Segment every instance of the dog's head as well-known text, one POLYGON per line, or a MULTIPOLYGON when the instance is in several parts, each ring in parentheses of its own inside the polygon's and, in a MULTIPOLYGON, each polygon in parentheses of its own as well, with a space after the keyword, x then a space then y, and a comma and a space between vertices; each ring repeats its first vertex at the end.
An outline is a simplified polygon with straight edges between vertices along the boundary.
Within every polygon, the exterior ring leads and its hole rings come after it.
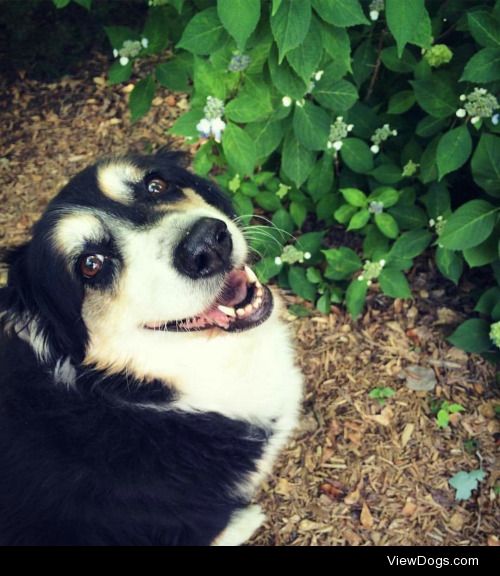
POLYGON ((2 292, 0 306, 4 311, 4 321, 29 340, 43 360, 68 355, 74 360, 109 370, 126 370, 132 354, 142 355, 141 365, 146 365, 149 349, 157 355, 164 345, 174 340, 207 337, 231 337, 232 333, 254 328, 266 320, 272 312, 271 292, 259 283, 247 265, 247 246, 241 231, 235 223, 233 209, 227 197, 210 182, 187 171, 180 153, 161 152, 152 156, 133 156, 104 160, 78 174, 52 201, 35 227, 32 240, 11 254, 8 286, 2 292))

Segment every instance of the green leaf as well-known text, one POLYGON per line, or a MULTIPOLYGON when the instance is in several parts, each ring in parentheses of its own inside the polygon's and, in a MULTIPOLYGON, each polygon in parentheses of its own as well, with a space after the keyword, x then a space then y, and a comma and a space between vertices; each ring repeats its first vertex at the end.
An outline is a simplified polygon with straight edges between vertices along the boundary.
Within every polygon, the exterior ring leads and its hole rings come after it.
POLYGON ((352 217, 350 221, 347 229, 348 231, 361 229, 367 224, 370 219, 371 214, 370 214, 369 210, 365 208, 359 211, 352 217))
POLYGON ((387 69, 393 72, 402 73, 412 73, 417 62, 412 53, 407 49, 404 50, 401 56, 398 56, 398 52, 396 46, 390 46, 382 50, 380 55, 382 62, 387 69))
POLYGON ((341 247, 337 249, 328 249, 322 251, 327 261, 328 266, 325 272, 325 277, 334 280, 342 280, 351 276, 355 272, 362 268, 362 262, 358 255, 351 249, 346 247, 341 247))
POLYGON ((170 16, 166 10, 161 7, 156 8, 152 7, 148 10, 147 18, 143 29, 142 36, 148 39, 148 46, 144 49, 144 53, 149 54, 157 54, 165 50, 169 42, 168 31, 168 27, 170 16))
POLYGON ((232 123, 229 122, 222 135, 222 144, 225 156, 230 166, 238 173, 242 176, 248 175, 252 173, 256 163, 256 151, 254 142, 243 129, 232 123))
POLYGON ((220 20, 229 34, 235 39, 238 47, 241 51, 245 47, 246 41, 255 29, 260 18, 260 0, 217 0, 217 12, 220 20))
POLYGON ((400 57, 406 44, 413 41, 416 27, 420 21, 426 17, 426 13, 424 0, 406 0, 402 2, 399 0, 386 0, 385 5, 385 12, 387 24, 389 29, 396 41, 398 49, 398 54, 400 57))
POLYGON ((336 26, 343 28, 360 24, 370 24, 365 16, 358 0, 313 0, 313 7, 320 17, 325 21, 336 26))
POLYGON ((401 0, 386 0, 385 5, 385 15, 389 29, 396 40, 398 51, 400 58, 406 44, 409 42, 420 46, 428 44, 431 36, 431 23, 426 9, 424 0, 406 0, 402 3, 401 0))
POLYGON ((351 72, 351 47, 349 35, 345 29, 334 26, 330 26, 322 21, 321 34, 321 39, 323 48, 336 63, 336 68, 339 72, 335 79, 340 79, 347 72, 351 72))
POLYGON ((339 190, 343 196, 348 203, 353 206, 363 208, 367 206, 368 202, 366 195, 362 191, 358 189, 352 188, 344 188, 339 190))
POLYGON ((315 87, 312 94, 315 99, 323 106, 336 112, 344 112, 351 108, 358 99, 358 92, 353 84, 345 80, 335 80, 331 78, 325 73, 315 87))
POLYGON ((365 304, 368 287, 366 281, 361 281, 356 278, 349 285, 346 292, 346 304, 348 312, 349 312, 354 320, 361 314, 365 304))
POLYGON ((279 52, 279 63, 281 63, 288 52, 301 44, 304 40, 309 29, 311 18, 311 7, 310 0, 292 0, 290 1, 282 2, 275 14, 271 16, 270 22, 272 32, 278 46, 279 52))
POLYGON ((306 272, 306 276, 309 281, 314 284, 318 284, 322 282, 322 277, 321 273, 318 269, 313 267, 309 267, 306 272))
POLYGON ((481 468, 470 472, 461 471, 454 475, 449 481, 449 483, 456 491, 455 500, 468 500, 472 495, 472 491, 477 489, 479 482, 483 481, 485 477, 485 473, 481 468))
POLYGON ((440 180, 447 174, 456 170, 462 166, 468 159, 472 151, 472 141, 466 124, 445 133, 439 141, 437 149, 436 157, 439 179, 440 180))
POLYGON ((495 197, 500 197, 500 137, 490 134, 483 133, 471 161, 471 170, 474 181, 489 194, 495 197))
POLYGON ((259 160, 267 158, 272 152, 278 148, 282 140, 284 131, 282 122, 267 119, 266 121, 250 123, 245 127, 245 131, 254 142, 256 149, 257 157, 259 160))
POLYGON ((464 250, 463 253, 465 259, 471 268, 483 266, 494 262, 499 259, 499 234, 494 231, 484 242, 474 247, 464 250))
POLYGON ((484 48, 472 56, 465 66, 464 71, 459 81, 467 81, 477 83, 486 83, 500 80, 500 49, 496 48, 484 48))
POLYGON ((308 34, 302 43, 287 54, 287 60, 296 73, 301 77, 304 82, 309 83, 312 75, 317 69, 321 59, 323 50, 321 38, 321 29, 315 17, 311 22, 308 34))
POLYGON ((327 293, 323 294, 318 300, 316 304, 316 308, 322 313, 324 314, 328 314, 330 313, 331 305, 330 295, 327 291, 327 293))
POLYGON ((453 83, 446 81, 445 76, 439 76, 435 73, 431 77, 410 82, 414 89, 417 102, 422 109, 433 117, 440 118, 444 118, 455 114, 457 107, 458 99, 453 89, 453 83))
POLYGON ((203 55, 212 53, 219 45, 224 32, 224 28, 218 17, 216 7, 210 7, 195 14, 185 27, 181 38, 177 45, 177 48, 182 48, 194 54, 203 55))
POLYGON ((285 209, 281 208, 274 213, 272 220, 272 223, 280 230, 282 230, 290 234, 294 231, 295 227, 294 223, 289 213, 285 209))
POLYGON ((268 63, 271 76, 272 83, 281 94, 285 96, 288 96, 296 100, 301 99, 307 91, 308 85, 295 73, 286 60, 285 60, 280 64, 278 64, 278 53, 276 47, 273 45, 269 55, 269 59, 268 63))
POLYGON ((297 248, 305 252, 310 252, 313 256, 319 252, 323 238, 324 238, 325 232, 310 232, 301 235, 296 244, 297 248))
POLYGON ((395 241, 387 258, 388 264, 396 260, 405 259, 412 259, 421 254, 425 250, 432 240, 432 234, 427 230, 422 229, 418 230, 412 230, 404 233, 395 241))
POLYGON ((438 176, 436 159, 438 143, 439 145, 440 136, 438 135, 430 142, 424 151, 420 159, 420 165, 419 178, 425 185, 437 179, 438 176))
POLYGON ((385 295, 395 298, 411 298, 412 296, 408 282, 404 274, 398 270, 388 268, 384 270, 383 269, 378 278, 379 283, 382 290, 385 295))
POLYGON ((291 266, 288 273, 288 281, 293 292, 306 300, 314 302, 316 298, 316 286, 307 280, 305 269, 298 266, 291 266))
POLYGON ((296 137, 291 132, 285 139, 282 152, 282 168, 286 176, 291 179, 294 184, 299 187, 306 181, 314 165, 315 157, 313 153, 302 146, 296 137))
POLYGON ((91 8, 92 0, 75 0, 75 2, 83 7, 88 10, 92 9, 91 8))
POLYGON ((445 428, 448 426, 449 422, 449 414, 447 410, 441 409, 440 409, 437 414, 436 419, 437 423, 440 428, 445 428))
POLYGON ((348 204, 345 204, 341 206, 334 212, 334 216, 337 221, 342 224, 346 224, 357 211, 356 207, 354 207, 348 204))
POLYGON ((433 183, 430 187, 428 193, 424 196, 421 199, 426 207, 429 217, 435 220, 439 216, 446 216, 451 210, 451 199, 445 183, 441 182, 442 183, 433 183))
POLYGON ((389 240, 378 230, 375 224, 369 224, 366 229, 366 234, 363 243, 363 256, 372 260, 379 260, 382 256, 375 258, 375 254, 381 254, 386 255, 388 251, 389 240))
POLYGON ((237 193, 232 197, 232 201, 237 214, 241 217, 241 220, 244 225, 248 225, 249 224, 253 214, 253 205, 251 199, 241 193, 237 193))
POLYGON ((418 206, 414 205, 410 207, 402 205, 398 205, 389 209, 389 213, 396 219, 400 228, 404 230, 409 230, 420 229, 427 226, 428 222, 427 216, 424 210, 418 206))
POLYGON ((478 312, 485 315, 490 315, 495 307, 500 301, 500 287, 495 286, 487 290, 482 294, 477 303, 474 309, 474 311, 478 312))
POLYGON ((155 88, 155 83, 152 75, 148 75, 145 79, 138 81, 130 95, 129 106, 131 113, 131 120, 133 122, 146 114, 149 110, 154 96, 155 88))
POLYGON ((447 220, 439 239, 440 243, 445 247, 454 250, 462 250, 476 246, 488 238, 494 228, 497 216, 498 208, 483 200, 473 200, 461 205, 447 220))
POLYGON ((356 138, 348 138, 343 141, 343 145, 340 152, 343 161, 353 172, 365 174, 369 172, 373 169, 373 155, 368 146, 364 141, 356 138))
POLYGON ((260 191, 255 197, 255 201, 260 207, 269 212, 274 212, 282 207, 280 199, 276 195, 275 193, 268 191, 260 191))
POLYGON ((388 208, 394 206, 400 200, 400 195, 398 191, 391 187, 386 186, 382 186, 377 188, 372 192, 368 198, 369 201, 376 201, 382 203, 384 208, 388 208))
POLYGON ((333 183, 333 163, 331 158, 332 157, 325 153, 318 162, 315 163, 307 182, 307 189, 313 200, 317 201, 331 190, 333 183))
POLYGON ((293 121, 293 127, 295 135, 302 145, 309 150, 325 150, 331 122, 330 117, 324 110, 308 101, 306 101, 303 106, 295 106, 293 121))
POLYGON ((481 45, 485 47, 500 48, 500 22, 491 14, 485 11, 474 11, 467 14, 469 29, 474 39, 481 45))
POLYGON ((428 138, 441 131, 448 123, 447 119, 437 118, 430 116, 426 116, 417 124, 415 132, 417 135, 423 138, 428 138))
POLYGON ((66 7, 70 2, 72 0, 52 0, 55 7, 59 9, 66 7))
POLYGON ((257 275, 260 281, 264 283, 264 284, 268 283, 270 279, 278 275, 281 270, 281 266, 275 264, 275 257, 265 257, 260 260, 257 264, 253 266, 253 269, 257 275))
POLYGON ((397 238, 399 231, 399 227, 395 219, 388 213, 383 212, 374 215, 375 222, 380 231, 387 237, 393 239, 397 238))
POLYGON ((489 336, 489 324, 486 320, 478 319, 468 319, 458 327, 448 339, 451 344, 468 352, 479 353, 487 351, 492 345, 489 336))
POLYGON ((306 207, 302 204, 297 202, 291 202, 289 209, 290 210, 290 214, 297 227, 297 228, 301 228, 307 216, 307 211, 306 207))
POLYGON ((394 164, 386 164, 384 163, 372 170, 369 174, 379 182, 383 184, 395 184, 402 180, 402 172, 401 168, 394 164))
POLYGON ((137 32, 128 27, 122 26, 111 26, 109 27, 104 27, 107 36, 112 47, 113 48, 119 50, 123 45, 126 40, 137 40, 138 36, 137 32))
POLYGON ((225 106, 225 113, 227 118, 235 122, 242 123, 261 121, 269 117, 273 110, 269 88, 263 81, 247 76, 244 87, 239 91, 238 95, 225 106))
POLYGON ((452 281, 457 286, 463 271, 463 259, 460 253, 440 247, 437 247, 435 255, 436 264, 441 274, 452 281))
POLYGON ((352 64, 353 77, 358 88, 369 78, 373 75, 373 71, 377 60, 377 51, 370 40, 366 40, 359 45, 354 52, 352 64))
POLYGON ((130 77, 132 73, 132 61, 123 67, 117 59, 111 66, 108 71, 108 84, 113 85, 127 81, 130 77))
POLYGON ((203 117, 204 114, 202 109, 198 109, 194 108, 183 114, 176 120, 168 132, 171 134, 182 136, 189 139, 198 139, 199 135, 196 126, 203 117))
POLYGON ((193 167, 196 173, 205 177, 212 168, 214 163, 212 149, 213 145, 213 141, 208 141, 200 147, 196 153, 193 162, 193 167))
POLYGON ((161 63, 156 66, 155 72, 157 80, 161 85, 169 88, 174 91, 181 91, 186 92, 189 88, 189 77, 188 70, 185 59, 177 57, 175 57, 165 62, 161 63))
POLYGON ((288 307, 288 311, 293 315, 299 318, 309 317, 312 313, 310 309, 302 305, 298 304, 294 304, 288 307))
POLYGON ((195 90, 195 98, 192 99, 191 106, 204 107, 206 103, 207 96, 214 96, 224 101, 226 97, 226 85, 225 80, 227 77, 226 72, 216 69, 210 61, 206 59, 195 57, 193 63, 193 78, 195 90))
POLYGON ((413 90, 406 90, 397 93, 392 96, 389 101, 388 108, 388 114, 402 114, 408 111, 414 104, 416 100, 413 90))

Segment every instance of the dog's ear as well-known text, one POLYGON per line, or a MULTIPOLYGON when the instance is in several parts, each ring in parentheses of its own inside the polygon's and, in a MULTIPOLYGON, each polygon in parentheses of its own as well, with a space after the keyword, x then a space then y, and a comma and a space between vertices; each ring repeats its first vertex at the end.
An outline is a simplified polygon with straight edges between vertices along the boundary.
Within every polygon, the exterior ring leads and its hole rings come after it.
POLYGON ((83 359, 87 338, 87 332, 81 316, 81 309, 83 298, 83 289, 65 268, 65 264, 60 257, 50 252, 47 247, 42 247, 38 244, 28 243, 9 252, 6 260, 9 267, 7 287, 2 298, 10 314, 35 323, 38 330, 42 333, 53 356, 68 355, 78 364, 83 359))
POLYGON ((161 147, 155 152, 154 157, 159 160, 163 163, 167 163, 171 165, 179 166, 183 168, 187 168, 190 162, 190 158, 188 153, 183 151, 176 151, 170 150, 165 146, 161 147))

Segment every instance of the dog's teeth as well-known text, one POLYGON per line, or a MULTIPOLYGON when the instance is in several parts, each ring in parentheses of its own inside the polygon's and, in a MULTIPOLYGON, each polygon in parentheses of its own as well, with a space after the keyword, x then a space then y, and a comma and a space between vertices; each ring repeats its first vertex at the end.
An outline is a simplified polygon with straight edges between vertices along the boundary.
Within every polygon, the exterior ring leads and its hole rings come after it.
POLYGON ((256 310, 257 309, 261 306, 262 302, 262 298, 256 298, 253 304, 253 306, 256 310))
POLYGON ((244 268, 247 278, 250 283, 258 283, 258 281, 257 277, 253 271, 252 269, 247 266, 244 267, 244 268))
POLYGON ((244 309, 243 308, 239 308, 235 310, 237 311, 236 312, 237 316, 242 317, 246 314, 244 309))
POLYGON ((251 314, 253 311, 253 306, 251 304, 247 304, 244 310, 246 315, 249 314, 251 314))
POLYGON ((234 308, 221 305, 219 305, 217 306, 218 310, 219 310, 228 316, 232 317, 236 317, 236 312, 234 308))
POLYGON ((256 290, 256 294, 257 298, 262 298, 264 293, 262 288, 259 288, 256 290))

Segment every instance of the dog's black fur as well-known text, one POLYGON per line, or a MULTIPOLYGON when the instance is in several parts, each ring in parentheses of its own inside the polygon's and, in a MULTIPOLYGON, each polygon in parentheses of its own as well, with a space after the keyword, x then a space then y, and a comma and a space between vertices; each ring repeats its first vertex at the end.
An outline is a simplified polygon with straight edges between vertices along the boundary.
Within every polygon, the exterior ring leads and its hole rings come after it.
MULTIPOLYGON (((138 226, 147 226, 152 213, 147 209, 130 208, 89 192, 96 189, 94 167, 79 174, 53 201, 35 229, 32 242, 10 253, 8 286, 0 290, 0 362, 0 545, 207 545, 226 527, 232 513, 248 504, 232 488, 254 470, 269 438, 270 431, 214 413, 188 413, 147 409, 143 405, 169 404, 176 394, 161 382, 141 386, 124 373, 110 376, 81 364, 88 336, 80 313, 85 289, 66 269, 47 241, 54 209, 62 205, 94 205, 135 220, 138 226), (19 337, 14 329, 2 329, 17 318, 28 324, 33 314, 41 321, 50 359, 41 362, 30 345, 19 337), (74 386, 55 383, 54 370, 63 359, 74 371, 74 386)), ((180 187, 193 187, 205 200, 232 215, 231 203, 210 183, 196 177, 179 165, 177 156, 163 155, 136 160, 164 172, 180 187)))

